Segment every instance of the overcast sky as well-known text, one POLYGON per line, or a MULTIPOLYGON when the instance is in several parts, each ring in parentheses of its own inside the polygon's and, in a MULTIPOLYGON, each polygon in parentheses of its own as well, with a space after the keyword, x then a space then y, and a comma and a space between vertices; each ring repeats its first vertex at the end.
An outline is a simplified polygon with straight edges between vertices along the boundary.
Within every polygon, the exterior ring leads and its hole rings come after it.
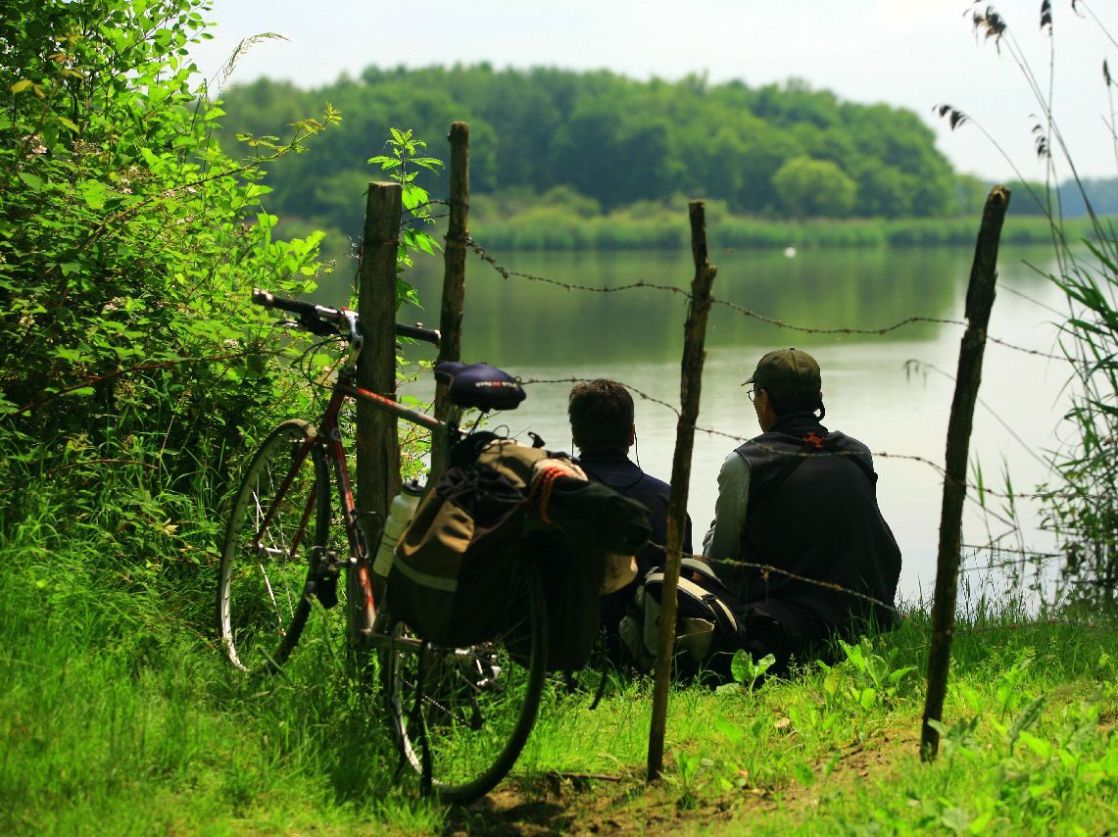
MULTIPOLYGON (((886 102, 914 110, 937 131, 939 147, 959 169, 993 179, 1013 177, 1011 165, 973 125, 951 132, 931 111, 944 101, 968 113, 990 133, 1025 177, 1042 177, 1030 131, 1040 107, 1006 48, 975 38, 969 19, 969 0, 647 0, 471 0, 429 0, 412 4, 361 0, 214 0, 215 38, 195 49, 194 58, 207 76, 213 76, 243 38, 272 31, 289 38, 258 43, 238 65, 231 84, 265 76, 289 79, 306 88, 326 84, 345 72, 356 75, 365 67, 489 62, 498 68, 545 65, 576 69, 605 68, 637 78, 674 78, 705 71, 713 83, 738 78, 752 87, 797 76, 853 102, 886 102)), ((1118 38, 1118 15, 1112 0, 1079 1, 1082 18, 1072 11, 1070 0, 1052 0, 1055 16, 1055 114, 1081 176, 1118 176, 1101 62, 1108 57, 1118 79, 1118 48, 1090 15, 1095 8, 1118 38)), ((997 4, 1038 78, 1047 86, 1050 41, 1038 29, 1041 0, 1005 0, 997 4)))

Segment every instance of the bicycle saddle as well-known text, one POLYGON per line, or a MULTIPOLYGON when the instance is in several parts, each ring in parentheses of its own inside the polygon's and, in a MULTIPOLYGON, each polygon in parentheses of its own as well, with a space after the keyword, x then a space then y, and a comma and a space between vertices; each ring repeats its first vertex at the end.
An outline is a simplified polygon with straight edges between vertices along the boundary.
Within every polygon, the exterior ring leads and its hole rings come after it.
POLYGON ((527 396, 517 380, 502 370, 484 363, 469 364, 453 361, 444 361, 437 364, 434 371, 436 378, 449 382, 449 395, 452 402, 460 407, 472 407, 484 410, 514 410, 527 396))

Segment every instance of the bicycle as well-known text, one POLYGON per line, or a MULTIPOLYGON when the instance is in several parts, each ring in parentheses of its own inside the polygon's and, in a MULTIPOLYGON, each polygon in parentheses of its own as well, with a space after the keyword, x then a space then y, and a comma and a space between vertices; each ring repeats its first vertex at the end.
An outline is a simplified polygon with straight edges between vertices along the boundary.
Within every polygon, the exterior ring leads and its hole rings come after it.
MULTIPOLYGON (((371 577, 370 552, 355 505, 338 416, 344 404, 352 398, 433 432, 432 444, 452 445, 465 437, 454 418, 445 423, 357 385, 355 368, 363 343, 357 312, 278 297, 256 289, 252 302, 296 316, 285 323, 329 340, 340 339, 347 345, 324 410, 316 425, 301 419, 286 419, 269 434, 250 461, 233 502, 222 550, 217 603, 219 631, 226 655, 236 668, 254 674, 275 673, 287 662, 316 612, 330 631, 345 630, 348 648, 375 651, 366 669, 377 668, 391 727, 403 764, 419 775, 421 789, 453 803, 486 794, 512 768, 534 725, 543 688, 547 653, 546 602, 533 561, 518 562, 504 603, 509 615, 505 632, 486 643, 468 648, 441 647, 422 640, 378 603, 371 577), (333 530, 330 483, 334 483, 347 543, 344 551, 330 547, 333 530)), ((397 323, 395 334, 438 345, 438 331, 397 323)), ((488 409, 482 392, 468 403, 459 400, 456 406, 488 409)))

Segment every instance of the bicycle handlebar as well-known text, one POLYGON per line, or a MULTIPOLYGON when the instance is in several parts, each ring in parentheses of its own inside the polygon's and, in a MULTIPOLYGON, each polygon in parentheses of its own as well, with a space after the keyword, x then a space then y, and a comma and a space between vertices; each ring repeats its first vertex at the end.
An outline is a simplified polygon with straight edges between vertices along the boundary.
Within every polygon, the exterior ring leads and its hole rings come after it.
MULTIPOLYGON (((277 296, 265 290, 254 289, 252 295, 252 303, 269 308, 274 308, 295 314, 300 317, 300 323, 314 333, 333 333, 338 329, 334 324, 347 321, 345 310, 277 296), (315 328, 316 324, 327 325, 326 330, 315 328)), ((440 331, 419 326, 395 323, 395 331, 397 335, 412 338, 438 346, 441 338, 440 331)))

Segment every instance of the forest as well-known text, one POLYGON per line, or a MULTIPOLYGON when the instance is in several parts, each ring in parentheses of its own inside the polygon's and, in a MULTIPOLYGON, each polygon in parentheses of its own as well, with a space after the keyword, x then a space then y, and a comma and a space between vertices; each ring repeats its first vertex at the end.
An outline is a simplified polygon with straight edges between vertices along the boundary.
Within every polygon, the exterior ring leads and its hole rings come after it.
POLYGON ((365 188, 370 142, 385 124, 408 126, 420 137, 440 138, 454 119, 470 121, 473 139, 472 188, 481 194, 541 194, 556 187, 568 187, 601 211, 676 194, 699 195, 724 201, 732 212, 776 217, 940 217, 980 205, 983 184, 957 177, 934 143, 934 133, 915 113, 885 105, 859 105, 796 81, 753 89, 738 81, 714 85, 698 75, 675 81, 637 81, 605 71, 582 73, 558 69, 502 70, 482 65, 387 70, 370 67, 359 76, 311 90, 265 79, 233 87, 224 93, 225 131, 281 136, 297 115, 328 100, 346 115, 340 129, 317 139, 314 153, 287 162, 271 176, 277 210, 324 221, 351 231, 356 223, 353 196, 365 188))
MULTIPOLYGON (((856 246, 969 243, 969 218, 980 211, 989 183, 955 171, 935 146, 935 135, 918 114, 897 107, 852 103, 798 80, 752 88, 738 80, 715 85, 699 75, 676 81, 639 81, 605 71, 581 73, 557 68, 499 69, 484 65, 385 69, 370 66, 359 76, 312 89, 264 78, 230 87, 224 94, 221 140, 227 151, 236 151, 238 134, 282 139, 293 121, 329 102, 344 115, 338 128, 307 142, 316 152, 287 158, 268 172, 264 181, 274 189, 267 203, 293 229, 316 227, 354 237, 360 233, 361 197, 369 180, 368 157, 380 150, 370 138, 383 135, 383 125, 406 126, 433 143, 456 118, 470 122, 472 131, 471 171, 474 220, 489 245, 518 249, 618 249, 679 246, 670 221, 688 196, 704 196, 711 205, 714 238, 723 246, 782 247, 787 245, 856 246)), ((1086 197, 1100 215, 1118 211, 1118 179, 1063 184, 1059 192, 1067 217, 1087 215, 1086 197)), ((1043 206, 1027 194, 1044 195, 1044 184, 1009 183, 1022 194, 1012 209, 1014 217, 1043 215, 1043 206)), ((1014 220, 1008 234, 1017 241, 1047 241, 1046 223, 1014 220)), ((433 194, 446 194, 445 171, 430 179, 433 194)))

